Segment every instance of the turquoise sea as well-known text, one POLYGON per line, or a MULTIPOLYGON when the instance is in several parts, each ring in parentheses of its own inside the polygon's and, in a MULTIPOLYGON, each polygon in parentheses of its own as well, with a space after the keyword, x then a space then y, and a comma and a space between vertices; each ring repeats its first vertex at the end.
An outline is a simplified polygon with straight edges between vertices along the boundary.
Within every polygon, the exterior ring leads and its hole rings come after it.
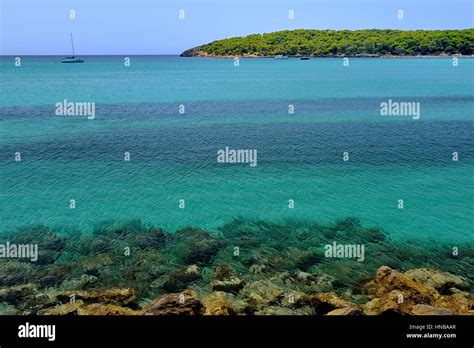
POLYGON ((84 64, 60 64, 61 57, 22 57, 21 67, 15 67, 14 57, 2 57, 0 68, 0 232, 12 232, 21 227, 41 225, 62 230, 75 229, 90 231, 100 222, 135 219, 173 231, 186 226, 198 226, 212 231, 237 217, 264 221, 307 220, 328 223, 350 216, 359 218, 364 225, 381 227, 394 238, 451 242, 474 242, 474 59, 460 59, 458 67, 453 67, 451 59, 351 59, 349 67, 344 67, 341 59, 282 60, 266 59, 241 59, 238 67, 229 59, 183 58, 172 56, 149 56, 131 57, 131 65, 125 68, 122 56, 86 57, 84 64), (217 151, 227 146, 234 149, 257 149, 258 165, 217 163, 217 151), (92 121, 83 116, 55 116, 55 104, 65 99, 72 102, 96 102, 96 116, 92 121), (380 103, 389 100, 420 103, 421 115, 419 121, 407 116, 380 116, 380 103), (70 198, 76 200, 76 209, 69 209, 70 198), (452 161, 452 152, 459 152, 459 161, 452 161), (179 209, 179 199, 185 199, 185 209, 179 209), (287 208, 289 199, 294 200, 294 209, 287 208), (398 199, 403 199, 404 209, 398 209, 398 199), (179 105, 185 105, 185 114, 179 114, 179 105), (21 152, 21 161, 15 161, 15 152, 21 152), (343 161, 343 152, 349 152, 349 161, 343 161), (294 105, 294 115, 288 112, 288 105, 294 105), (123 161, 128 150, 132 161, 123 161))

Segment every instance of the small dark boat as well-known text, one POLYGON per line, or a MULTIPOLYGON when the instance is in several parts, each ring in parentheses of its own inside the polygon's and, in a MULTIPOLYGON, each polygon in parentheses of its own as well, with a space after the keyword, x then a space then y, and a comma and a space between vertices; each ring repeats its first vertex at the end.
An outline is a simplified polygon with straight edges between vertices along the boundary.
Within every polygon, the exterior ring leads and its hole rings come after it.
POLYGON ((308 56, 302 56, 298 59, 303 60, 308 60, 311 58, 308 56))
POLYGON ((75 56, 73 40, 72 34, 69 35, 71 35, 71 39, 72 49, 73 55, 70 57, 65 57, 62 61, 61 59, 61 63, 83 63, 84 61, 84 60, 77 58, 75 58, 75 56))

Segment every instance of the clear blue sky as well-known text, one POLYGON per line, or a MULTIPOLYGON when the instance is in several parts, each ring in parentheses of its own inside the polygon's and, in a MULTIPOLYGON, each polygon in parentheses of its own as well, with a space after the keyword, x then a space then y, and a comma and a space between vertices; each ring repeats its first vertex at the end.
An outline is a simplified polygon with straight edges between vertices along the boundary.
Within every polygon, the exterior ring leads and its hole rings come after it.
POLYGON ((69 33, 73 32, 77 55, 98 54, 177 54, 189 48, 218 39, 288 29, 359 29, 378 28, 401 29, 461 29, 473 27, 473 0, 1 0, 0 55, 53 54, 65 55, 70 53, 69 33), (295 11, 295 19, 289 21, 287 12, 291 9, 295 11), (186 19, 181 20, 177 17, 180 9, 185 10, 186 19), (401 21, 396 17, 399 9, 404 11, 405 18, 401 21), (70 9, 76 10, 76 20, 69 20, 70 9))

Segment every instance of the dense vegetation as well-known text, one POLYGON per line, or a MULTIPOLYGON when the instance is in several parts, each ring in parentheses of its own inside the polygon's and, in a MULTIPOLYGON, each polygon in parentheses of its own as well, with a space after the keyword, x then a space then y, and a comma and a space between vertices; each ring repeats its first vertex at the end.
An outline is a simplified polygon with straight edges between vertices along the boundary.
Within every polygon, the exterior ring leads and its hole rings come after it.
POLYGON ((450 54, 456 54, 469 55, 474 54, 474 29, 454 30, 416 30, 412 31, 392 30, 380 30, 376 29, 351 31, 347 30, 302 30, 287 30, 263 34, 255 34, 244 37, 236 37, 212 42, 184 52, 182 56, 210 55, 215 56, 244 55, 270 56, 279 54, 290 55, 312 55, 316 56, 339 55, 429 55, 450 54))

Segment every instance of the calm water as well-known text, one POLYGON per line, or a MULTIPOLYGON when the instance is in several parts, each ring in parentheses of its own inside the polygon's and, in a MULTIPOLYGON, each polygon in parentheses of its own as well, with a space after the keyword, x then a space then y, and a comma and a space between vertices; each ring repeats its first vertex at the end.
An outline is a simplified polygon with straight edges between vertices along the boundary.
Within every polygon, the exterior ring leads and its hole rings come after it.
POLYGON ((343 67, 341 59, 314 59, 309 61, 261 59, 242 59, 239 67, 233 67, 233 60, 167 57, 132 57, 131 67, 123 67, 123 57, 85 57, 85 64, 59 64, 60 57, 24 57, 21 67, 15 67, 13 57, 2 57, 0 68, 0 166, 0 232, 11 231, 21 226, 42 224, 53 227, 89 230, 100 221, 137 218, 172 230, 189 224, 214 229, 236 216, 274 221, 289 218, 330 222, 348 216, 358 216, 364 224, 380 226, 399 238, 423 238, 453 241, 474 240, 474 60, 460 59, 458 67, 453 67, 450 59, 352 59, 349 67, 343 67), (258 149, 258 164, 254 169, 246 164, 217 164, 217 151, 227 146, 236 149, 258 149), (389 99, 421 103, 421 118, 415 121, 409 116, 380 116, 380 103, 389 99), (96 119, 77 116, 55 116, 55 103, 65 100, 76 102, 96 102, 96 119), (131 152, 131 162, 123 161, 124 151, 131 152), (178 209, 178 199, 185 199, 186 209, 178 209), (21 153, 22 162, 14 162, 15 151, 21 153), (76 199, 76 209, 69 209, 69 199, 76 199), (295 105, 295 114, 288 114, 288 104, 295 105), (288 199, 295 200, 295 209, 288 209, 288 199), (343 151, 349 152, 349 162, 342 161, 343 151), (459 162, 452 161, 453 151, 459 152, 459 162), (397 208, 398 199, 404 199, 404 210, 397 208), (185 115, 178 112, 179 104, 185 105, 185 115))

